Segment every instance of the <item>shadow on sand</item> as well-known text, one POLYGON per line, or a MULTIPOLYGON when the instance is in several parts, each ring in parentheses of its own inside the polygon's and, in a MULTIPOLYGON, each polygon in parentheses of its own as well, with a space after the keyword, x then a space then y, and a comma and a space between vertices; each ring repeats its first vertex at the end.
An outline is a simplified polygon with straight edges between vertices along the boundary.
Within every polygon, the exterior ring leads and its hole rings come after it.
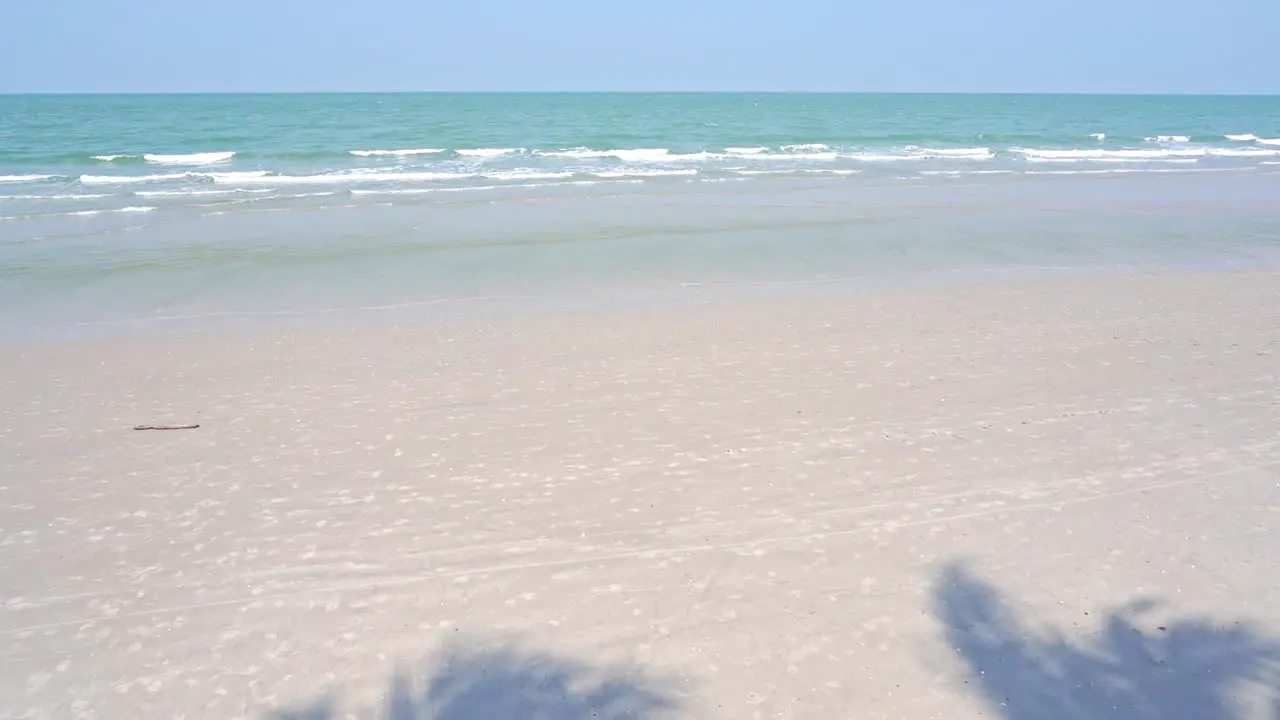
POLYGON ((329 695, 307 706, 272 714, 270 720, 334 720, 350 716, 388 720, 475 720, 504 718, 531 720, 644 720, 668 716, 678 707, 666 684, 634 669, 600 668, 538 652, 530 652, 513 643, 494 649, 472 650, 460 641, 423 666, 427 679, 409 669, 397 673, 389 680, 378 707, 361 709, 344 706, 340 697, 329 695))
POLYGON ((1238 718, 1280 718, 1280 642, 1262 635, 1247 623, 1196 618, 1174 619, 1157 626, 1151 618, 1159 603, 1143 600, 1087 620, 1100 623, 1091 641, 1073 642, 1055 632, 1029 626, 1013 613, 995 588, 975 576, 964 564, 951 564, 941 573, 934 591, 935 613, 945 627, 947 641, 967 666, 969 684, 982 692, 996 716, 1008 720, 1074 720, 1095 719, 1226 720, 1238 718))

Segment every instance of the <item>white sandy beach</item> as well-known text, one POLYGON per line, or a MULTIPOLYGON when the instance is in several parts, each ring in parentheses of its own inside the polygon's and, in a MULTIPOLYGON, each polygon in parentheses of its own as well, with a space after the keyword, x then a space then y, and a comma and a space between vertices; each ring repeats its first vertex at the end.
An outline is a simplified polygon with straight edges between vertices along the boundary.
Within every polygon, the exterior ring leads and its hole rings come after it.
POLYGON ((1280 713, 1280 281, 1276 273, 1171 273, 836 294, 648 309, 537 313, 469 320, 160 332, 7 346, 0 355, 0 718, 619 718, 1268 718, 1280 713), (134 432, 135 423, 191 423, 196 431, 134 432))

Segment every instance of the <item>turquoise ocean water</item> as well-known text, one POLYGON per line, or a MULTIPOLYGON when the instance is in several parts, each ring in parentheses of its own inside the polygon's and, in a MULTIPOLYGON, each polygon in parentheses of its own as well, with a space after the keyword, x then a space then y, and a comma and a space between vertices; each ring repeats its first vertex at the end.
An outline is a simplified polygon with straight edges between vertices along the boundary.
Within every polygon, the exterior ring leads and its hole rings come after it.
POLYGON ((331 95, 0 96, 0 295, 9 325, 228 312, 258 312, 619 286, 691 286, 709 282, 813 280, 925 269, 1105 266, 1151 260, 1266 256, 1275 245, 1280 165, 1280 97, 708 94, 337 94, 331 95))

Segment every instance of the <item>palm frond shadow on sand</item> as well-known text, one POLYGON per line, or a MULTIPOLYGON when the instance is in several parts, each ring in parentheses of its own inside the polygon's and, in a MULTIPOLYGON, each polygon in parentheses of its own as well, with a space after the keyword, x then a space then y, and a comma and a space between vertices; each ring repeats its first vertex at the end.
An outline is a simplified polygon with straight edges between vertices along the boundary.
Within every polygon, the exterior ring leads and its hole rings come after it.
POLYGON ((430 668, 424 680, 411 667, 396 673, 389 681, 379 706, 356 711, 344 706, 340 697, 326 695, 306 706, 273 714, 270 720, 336 720, 354 712, 356 717, 389 720, 476 720, 504 718, 530 720, 647 720, 666 716, 678 706, 666 683, 635 669, 602 668, 509 644, 497 648, 469 649, 465 643, 455 643, 426 666, 430 668))
POLYGON ((996 716, 1008 720, 1227 720, 1280 717, 1280 641, 1263 635, 1247 623, 1196 618, 1169 620, 1158 626, 1149 616, 1160 608, 1155 601, 1138 601, 1103 615, 1096 637, 1083 643, 1066 639, 1059 633, 1031 627, 1010 610, 997 589, 980 579, 963 564, 951 564, 940 575, 934 588, 934 611, 945 628, 946 640, 966 665, 968 686, 979 690, 996 716))

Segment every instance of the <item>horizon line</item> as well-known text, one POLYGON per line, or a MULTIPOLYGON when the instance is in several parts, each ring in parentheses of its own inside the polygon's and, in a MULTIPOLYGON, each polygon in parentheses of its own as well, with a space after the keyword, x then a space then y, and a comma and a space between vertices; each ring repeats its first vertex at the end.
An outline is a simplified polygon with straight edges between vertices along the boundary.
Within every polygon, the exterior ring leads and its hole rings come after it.
POLYGON ((708 94, 735 95, 760 94, 779 95, 944 95, 1033 96, 1194 97, 1280 97, 1280 92, 1253 92, 1133 91, 1017 91, 1011 90, 987 91, 887 90, 645 90, 448 90, 391 89, 383 90, 155 90, 69 91, 34 91, 18 92, 0 91, 0 97, 115 96, 259 95, 513 95, 584 95, 595 94, 650 95, 662 94, 677 95, 708 94))

